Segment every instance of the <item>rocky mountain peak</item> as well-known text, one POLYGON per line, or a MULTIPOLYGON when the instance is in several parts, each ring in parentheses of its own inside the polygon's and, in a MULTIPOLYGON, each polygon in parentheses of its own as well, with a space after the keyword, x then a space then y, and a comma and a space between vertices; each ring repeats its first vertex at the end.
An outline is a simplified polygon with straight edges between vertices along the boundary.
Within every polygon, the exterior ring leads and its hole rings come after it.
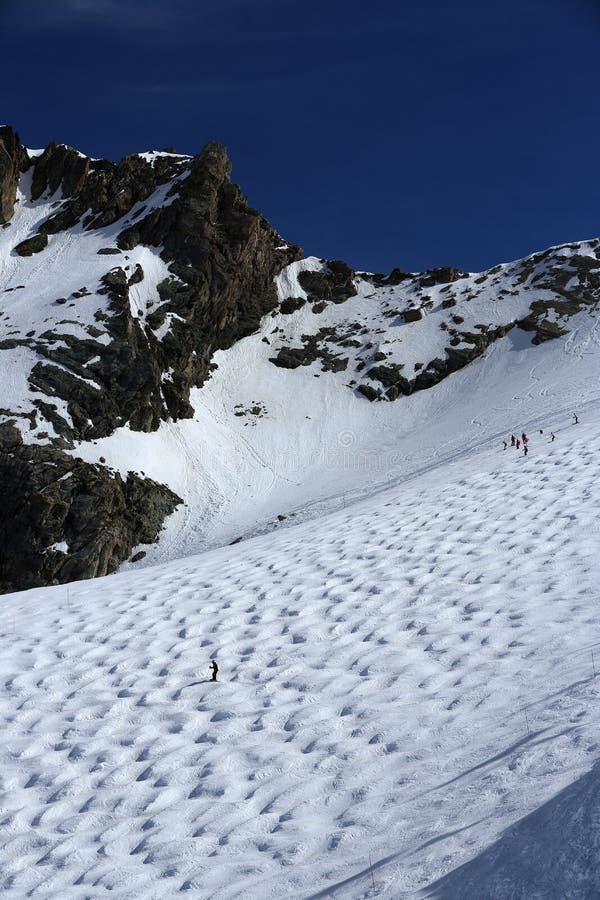
POLYGON ((70 197, 80 191, 89 172, 90 160, 68 146, 52 141, 40 156, 33 161, 34 170, 31 188, 31 200, 37 200, 46 192, 53 194, 60 189, 64 198, 70 197))
POLYGON ((164 518, 181 500, 164 486, 132 475, 124 482, 115 473, 72 459, 77 442, 103 438, 124 425, 135 431, 154 432, 163 421, 192 416, 189 392, 207 379, 215 350, 225 349, 257 328, 261 318, 278 304, 274 279, 284 266, 301 255, 300 249, 287 244, 230 180, 231 164, 223 145, 211 141, 194 157, 152 152, 127 156, 117 163, 88 157, 55 140, 31 160, 12 128, 0 129, 0 179, 4 255, 0 291, 4 300, 0 325, 0 363, 20 370, 24 394, 0 408, 0 483, 16 499, 11 523, 0 524, 0 585, 8 588, 112 572, 140 537, 139 521, 145 520, 144 540, 154 540, 164 518), (110 528, 90 529, 82 510, 106 510, 100 517, 110 528), (44 492, 44 522, 36 521, 40 491, 44 492), (55 490, 46 489, 60 468, 62 485, 55 490))
POLYGON ((0 126, 0 226, 10 222, 13 215, 20 173, 26 170, 29 165, 29 158, 27 152, 20 142, 18 134, 9 126, 0 126))

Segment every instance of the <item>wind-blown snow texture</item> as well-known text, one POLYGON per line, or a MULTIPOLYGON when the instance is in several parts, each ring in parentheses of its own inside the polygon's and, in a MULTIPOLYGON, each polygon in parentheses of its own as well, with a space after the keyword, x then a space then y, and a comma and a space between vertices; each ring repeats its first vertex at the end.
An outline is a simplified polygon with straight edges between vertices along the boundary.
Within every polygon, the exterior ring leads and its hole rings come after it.
MULTIPOLYGON (((175 562, 88 582, 3 596, 1 610, 1 883, 5 897, 37 897, 201 898, 434 897, 439 900, 466 898, 590 898, 600 893, 597 809, 600 711, 592 655, 597 643, 598 527, 597 461, 600 448, 599 364, 595 318, 582 312, 567 337, 532 347, 529 334, 510 332, 464 371, 397 404, 362 404, 368 416, 352 418, 354 395, 335 406, 321 379, 321 408, 307 378, 295 400, 288 446, 280 448, 281 469, 265 478, 289 477, 295 423, 311 413, 326 435, 340 434, 336 454, 313 462, 314 490, 338 510, 315 518, 315 507, 300 513, 313 521, 175 562), (530 433, 530 454, 502 448, 501 436, 530 433), (219 661, 221 683, 208 683, 209 659, 219 661), (351 482, 366 498, 355 503, 342 489, 351 482)), ((276 402, 268 382, 262 394, 246 368, 248 401, 276 402)), ((243 341, 221 361, 222 378, 240 364, 243 341)), ((246 433, 240 416, 239 442, 269 423, 268 415, 246 433)), ((218 378, 206 402, 218 408, 218 378)))

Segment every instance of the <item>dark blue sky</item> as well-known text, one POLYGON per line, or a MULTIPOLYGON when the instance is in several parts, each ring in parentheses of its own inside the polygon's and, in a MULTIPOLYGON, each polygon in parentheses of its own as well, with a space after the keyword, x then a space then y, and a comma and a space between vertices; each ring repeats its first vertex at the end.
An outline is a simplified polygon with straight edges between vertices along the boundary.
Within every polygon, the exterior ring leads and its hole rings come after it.
POLYGON ((600 235, 600 0, 507 0, 490 4, 477 0, 303 0, 168 0, 13 0, 0 0, 0 23, 3 33, 2 121, 13 125, 29 147, 43 146, 52 138, 74 145, 86 153, 116 159, 130 152, 173 145, 181 152, 196 153, 209 138, 226 143, 234 166, 233 176, 250 199, 288 239, 319 256, 344 259, 357 268, 388 272, 394 266, 415 270, 448 263, 474 271, 561 242, 600 235))

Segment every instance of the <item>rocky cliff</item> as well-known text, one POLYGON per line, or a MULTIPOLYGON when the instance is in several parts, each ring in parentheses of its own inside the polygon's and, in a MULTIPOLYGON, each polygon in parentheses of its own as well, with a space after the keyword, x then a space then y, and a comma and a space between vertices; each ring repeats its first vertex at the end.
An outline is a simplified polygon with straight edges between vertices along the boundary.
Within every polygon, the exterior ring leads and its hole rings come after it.
POLYGON ((0 271, 0 365, 20 382, 0 400, 0 489, 12 499, 0 522, 0 591, 112 572, 139 543, 155 540, 165 517, 181 500, 166 487, 131 474, 125 481, 107 468, 85 464, 73 456, 74 445, 110 434, 118 427, 151 432, 162 422, 191 415, 190 388, 202 385, 210 371, 212 355, 255 330, 262 316, 278 303, 273 279, 284 266, 301 255, 298 248, 287 245, 230 180, 230 164, 223 146, 211 142, 195 158, 160 152, 130 156, 117 163, 92 159, 54 141, 40 154, 30 156, 12 128, 0 128, 0 212, 5 250, 0 271), (19 303, 21 290, 35 306, 19 303))

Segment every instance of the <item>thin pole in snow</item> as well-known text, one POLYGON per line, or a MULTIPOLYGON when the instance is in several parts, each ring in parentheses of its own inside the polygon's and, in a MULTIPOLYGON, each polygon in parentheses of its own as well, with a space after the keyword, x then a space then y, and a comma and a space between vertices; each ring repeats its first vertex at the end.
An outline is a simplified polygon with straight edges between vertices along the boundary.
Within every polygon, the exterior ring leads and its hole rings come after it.
POLYGON ((369 854, 369 864, 372 881, 373 890, 374 888, 375 890, 374 873, 373 875, 372 860, 370 852, 369 854))
POLYGON ((593 648, 591 651, 592 664, 593 670, 593 674, 595 678, 597 673, 596 674, 595 662, 594 653, 593 648))
POLYGON ((525 717, 526 721, 527 731, 528 737, 531 734, 530 729, 527 713, 527 711, 525 711, 525 717))

